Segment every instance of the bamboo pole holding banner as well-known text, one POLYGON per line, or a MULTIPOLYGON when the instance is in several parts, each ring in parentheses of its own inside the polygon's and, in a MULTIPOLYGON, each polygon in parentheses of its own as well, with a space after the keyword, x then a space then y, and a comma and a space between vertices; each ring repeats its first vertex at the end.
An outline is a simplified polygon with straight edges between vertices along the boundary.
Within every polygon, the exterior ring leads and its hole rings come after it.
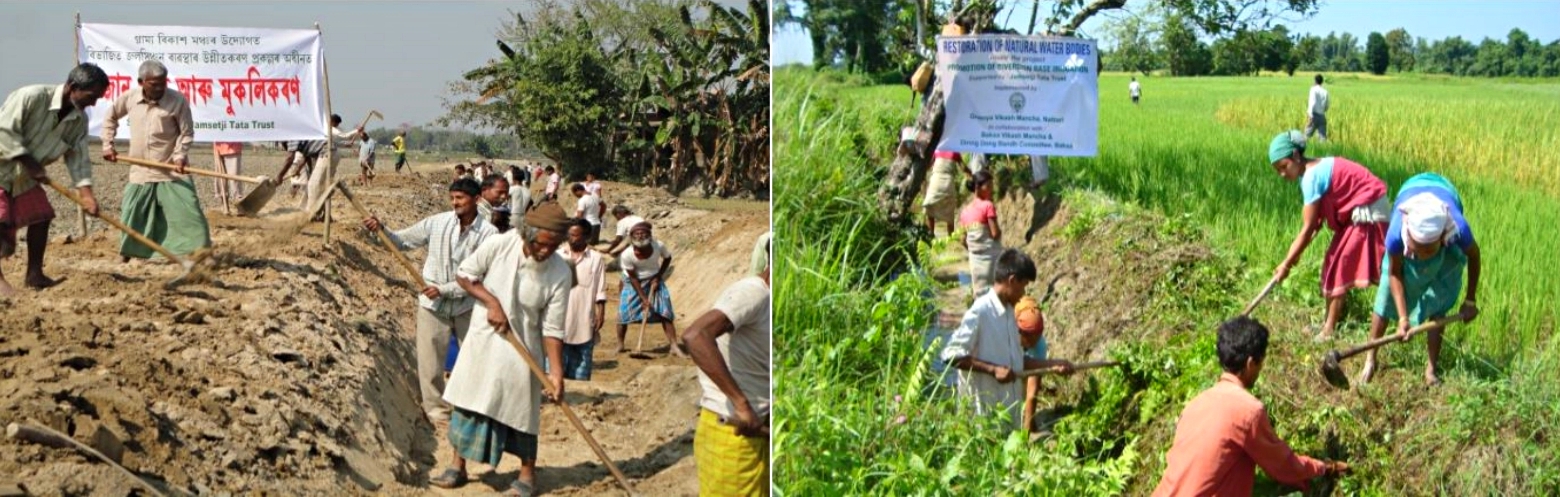
MULTIPOLYGON (((320 37, 319 41, 323 76, 325 108, 324 120, 326 124, 325 133, 326 137, 325 160, 324 164, 317 164, 316 167, 325 167, 325 185, 335 185, 334 177, 335 172, 331 166, 334 162, 335 148, 336 147, 333 127, 330 122, 330 117, 333 113, 329 80, 328 62, 323 53, 323 34, 319 24, 316 20, 314 26, 320 37)), ((323 237, 324 244, 329 246, 331 237, 331 210, 330 199, 328 195, 324 200, 323 207, 324 232, 323 237)))
MULTIPOLYGON (((73 58, 78 66, 81 64, 80 54, 81 34, 81 20, 80 11, 75 12, 74 37, 74 43, 73 58)), ((78 230, 82 239, 85 239, 88 233, 88 228, 86 212, 84 207, 78 205, 76 208, 78 230)))

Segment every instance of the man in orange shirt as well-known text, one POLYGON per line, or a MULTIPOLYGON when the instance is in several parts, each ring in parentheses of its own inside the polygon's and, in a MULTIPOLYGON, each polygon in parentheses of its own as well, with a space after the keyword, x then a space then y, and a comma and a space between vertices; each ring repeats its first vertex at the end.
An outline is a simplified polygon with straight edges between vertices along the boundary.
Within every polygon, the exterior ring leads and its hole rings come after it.
POLYGON ((1289 446, 1275 434, 1262 402, 1248 391, 1258 379, 1266 353, 1269 331, 1259 321, 1243 316, 1222 323, 1218 331, 1217 352, 1224 372, 1216 384, 1190 401, 1180 416, 1173 445, 1166 457, 1167 467, 1153 496, 1250 496, 1253 490, 1255 467, 1259 466, 1275 481, 1304 489, 1313 477, 1338 475, 1349 471, 1349 465, 1340 461, 1323 461, 1295 454, 1289 446))

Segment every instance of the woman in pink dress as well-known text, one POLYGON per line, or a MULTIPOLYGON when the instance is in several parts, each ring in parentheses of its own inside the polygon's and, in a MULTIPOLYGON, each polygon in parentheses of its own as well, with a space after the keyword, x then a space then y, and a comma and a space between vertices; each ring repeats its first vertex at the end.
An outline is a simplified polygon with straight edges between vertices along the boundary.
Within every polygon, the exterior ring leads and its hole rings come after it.
POLYGON ((1270 143, 1269 154, 1271 166, 1283 179, 1299 182, 1303 201, 1301 228, 1274 274, 1273 282, 1284 280, 1324 223, 1335 233, 1325 254, 1321 272, 1321 291, 1327 302, 1326 319, 1316 339, 1330 339, 1343 309, 1344 299, 1350 289, 1372 287, 1379 276, 1390 207, 1384 182, 1358 163, 1339 157, 1307 158, 1304 154, 1307 139, 1300 131, 1293 130, 1278 134, 1270 143))
POLYGON ((968 186, 975 194, 959 215, 959 226, 966 231, 964 243, 969 255, 972 286, 975 298, 979 298, 993 286, 993 261, 1004 250, 1000 242, 1001 233, 994 204, 991 200, 993 179, 990 171, 982 171, 975 174, 968 186))

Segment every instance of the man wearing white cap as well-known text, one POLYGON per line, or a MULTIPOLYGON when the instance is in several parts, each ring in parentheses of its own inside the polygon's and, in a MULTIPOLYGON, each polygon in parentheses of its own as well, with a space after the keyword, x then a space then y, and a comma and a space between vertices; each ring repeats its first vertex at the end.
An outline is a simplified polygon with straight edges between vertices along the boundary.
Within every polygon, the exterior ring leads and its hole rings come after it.
MULTIPOLYGON (((1479 248, 1464 215, 1460 196, 1448 180, 1434 173, 1423 173, 1410 178, 1402 187, 1391 215, 1391 221, 1386 236, 1386 254, 1382 266, 1382 274, 1375 301, 1370 337, 1377 338, 1383 335, 1389 319, 1397 319, 1398 334, 1406 340, 1409 327, 1449 314, 1461 290, 1463 271, 1467 270, 1468 286, 1459 311, 1464 320, 1471 321, 1479 314, 1476 299, 1480 270, 1479 248)), ((1426 331, 1428 351, 1425 379, 1431 386, 1440 384, 1437 368, 1441 342, 1441 328, 1426 331)), ((1375 372, 1376 356, 1372 349, 1360 374, 1360 383, 1367 383, 1375 372)))

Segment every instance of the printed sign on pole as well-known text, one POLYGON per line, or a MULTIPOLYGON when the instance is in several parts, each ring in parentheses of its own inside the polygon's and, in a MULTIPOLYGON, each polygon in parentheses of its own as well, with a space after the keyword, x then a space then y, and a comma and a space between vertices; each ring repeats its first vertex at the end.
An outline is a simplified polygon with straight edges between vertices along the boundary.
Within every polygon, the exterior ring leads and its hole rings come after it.
POLYGON ((1098 146, 1098 53, 1095 41, 1072 38, 1011 35, 977 35, 973 36, 945 36, 937 38, 937 76, 945 97, 945 119, 940 149, 963 152, 1050 156, 1096 156, 1098 146))

